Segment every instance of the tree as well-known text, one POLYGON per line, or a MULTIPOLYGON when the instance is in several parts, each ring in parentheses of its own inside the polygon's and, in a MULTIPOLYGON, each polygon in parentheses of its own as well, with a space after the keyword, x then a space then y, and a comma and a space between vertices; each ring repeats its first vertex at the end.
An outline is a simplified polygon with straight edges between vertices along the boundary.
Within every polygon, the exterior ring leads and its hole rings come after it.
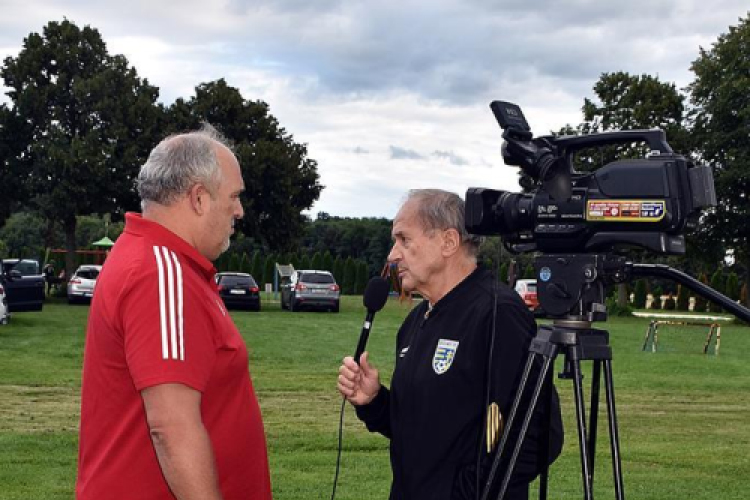
POLYGON ((21 258, 29 258, 40 259, 44 252, 44 244, 43 237, 45 224, 42 218, 36 214, 25 212, 19 212, 12 215, 7 219, 6 223, 0 230, 0 238, 5 242, 8 257, 21 258))
POLYGON ((30 204, 48 220, 61 222, 66 236, 66 269, 70 274, 74 268, 76 216, 94 213, 122 214, 126 210, 138 207, 133 181, 154 142, 161 118, 160 109, 156 104, 159 91, 140 78, 123 55, 110 56, 99 32, 87 26, 82 29, 66 20, 47 23, 42 34, 32 33, 24 40, 19 56, 6 58, 1 71, 11 103, 10 112, 17 123, 23 121, 23 125, 17 132, 21 152, 8 160, 11 171, 21 176, 30 204))
POLYGON ((500 282, 504 283, 508 283, 508 263, 503 261, 500 265, 499 272, 499 278, 500 282))
MULTIPOLYGON (((673 83, 663 83, 658 78, 647 75, 631 75, 625 72, 603 73, 593 88, 597 97, 596 101, 586 98, 583 105, 584 123, 579 126, 579 131, 583 133, 595 133, 611 130, 646 129, 659 128, 665 131, 672 147, 677 151, 688 152, 687 133, 684 124, 684 103, 685 97, 680 94, 673 83)), ((609 152, 617 155, 602 158, 594 167, 607 163, 623 156, 641 157, 645 150, 627 145, 616 147, 609 152)), ((588 158, 592 164, 595 158, 588 158)))
POLYGON ((250 273, 255 279, 258 283, 260 287, 262 278, 262 267, 260 251, 257 250, 253 252, 251 263, 251 269, 250 273))
POLYGON ((689 310, 690 297, 688 288, 680 283, 677 299, 677 306, 676 304, 678 310, 687 311, 689 310))
POLYGON ((18 210, 28 199, 28 194, 25 189, 26 185, 24 181, 27 175, 25 169, 18 169, 18 163, 11 160, 21 155, 28 135, 25 122, 21 117, 14 113, 4 104, 0 104, 0 228, 4 225, 9 216, 18 210))
POLYGON ((317 270, 321 270, 323 266, 323 262, 321 253, 319 252, 315 252, 311 260, 311 266, 312 268, 317 270))
POLYGON ((737 273, 731 272, 726 276, 725 289, 725 295, 731 299, 731 300, 736 301, 740 298, 740 291, 737 273))
MULTIPOLYGON (((725 294, 725 290, 724 279, 723 273, 721 269, 717 269, 713 274, 711 278, 710 283, 711 288, 720 293, 725 294)), ((708 309, 712 312, 721 312, 723 307, 713 302, 711 302, 708 309)))
POLYGON ((368 281, 368 268, 367 263, 363 260, 357 260, 356 263, 355 291, 355 294, 363 294, 368 281))
POLYGON ((647 286, 646 281, 642 279, 638 279, 636 282, 634 294, 634 308, 639 309, 645 309, 647 300, 647 286))
POLYGON ((270 113, 268 105, 261 101, 246 100, 237 89, 228 85, 224 79, 199 85, 196 89, 196 95, 189 102, 179 98, 168 110, 173 131, 197 128, 202 121, 206 121, 217 127, 235 146, 235 151, 241 167, 246 189, 243 198, 244 217, 239 224, 240 230, 246 235, 262 242, 268 248, 279 250, 291 249, 302 235, 306 218, 300 212, 311 207, 318 198, 323 187, 318 183, 317 162, 308 158, 306 145, 297 143, 270 113))
POLYGON ((652 295, 653 299, 651 305, 651 309, 661 309, 662 303, 661 304, 662 289, 658 286, 653 289, 652 295))
POLYGON ((323 269, 332 273, 333 273, 333 257, 330 251, 326 250, 323 256, 323 260, 322 269, 323 269))
MULTIPOLYGON (((701 226, 704 247, 721 246, 725 249, 733 249, 736 257, 745 267, 745 285, 750 283, 750 200, 750 134, 750 94, 747 90, 750 86, 750 14, 734 26, 730 26, 728 33, 721 34, 710 50, 701 48, 699 58, 693 62, 691 69, 695 74, 695 79, 689 87, 691 94, 691 102, 695 106, 693 136, 702 159, 713 167, 718 204, 703 220, 701 226)), ((745 305, 750 307, 750 299, 746 299, 745 305)))
POLYGON ((339 285, 343 287, 344 279, 344 263, 343 259, 339 256, 337 256, 334 261, 334 268, 333 273, 336 280, 339 285))
POLYGON ((343 283, 342 290, 344 294, 350 295, 355 293, 356 279, 356 264, 354 260, 350 257, 348 257, 345 262, 344 267, 344 278, 343 283))

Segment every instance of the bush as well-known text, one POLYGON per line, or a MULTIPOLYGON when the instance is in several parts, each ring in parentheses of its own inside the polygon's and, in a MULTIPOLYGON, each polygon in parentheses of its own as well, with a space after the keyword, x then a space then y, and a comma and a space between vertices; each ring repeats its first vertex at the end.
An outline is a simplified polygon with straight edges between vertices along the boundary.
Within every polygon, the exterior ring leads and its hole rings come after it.
POLYGON ((653 299, 651 305, 651 309, 655 309, 656 310, 661 309, 661 301, 662 289, 659 287, 655 287, 652 293, 653 299))
POLYGON ((608 297, 606 300, 606 304, 608 316, 613 317, 626 317, 632 315, 633 309, 630 305, 622 306, 618 305, 617 297, 608 297))

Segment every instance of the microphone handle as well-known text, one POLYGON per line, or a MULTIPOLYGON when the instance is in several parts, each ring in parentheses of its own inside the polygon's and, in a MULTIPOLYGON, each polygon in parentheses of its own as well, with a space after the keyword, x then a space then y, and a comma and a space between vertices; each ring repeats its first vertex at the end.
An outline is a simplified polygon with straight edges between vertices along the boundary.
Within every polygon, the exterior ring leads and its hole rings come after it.
POLYGON ((375 312, 368 310, 366 316, 361 332, 358 344, 354 355, 354 359, 357 364, 359 364, 360 358, 365 349, 375 312))

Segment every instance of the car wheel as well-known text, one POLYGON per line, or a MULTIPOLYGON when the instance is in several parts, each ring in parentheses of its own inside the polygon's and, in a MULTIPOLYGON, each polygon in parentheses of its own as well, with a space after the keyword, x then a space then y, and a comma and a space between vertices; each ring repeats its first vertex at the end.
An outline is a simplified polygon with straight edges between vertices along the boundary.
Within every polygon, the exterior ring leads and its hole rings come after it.
POLYGON ((332 309, 330 310, 334 313, 338 313, 340 309, 340 303, 337 301, 334 305, 332 309))
POLYGON ((289 308, 291 312, 297 312, 299 309, 299 304, 297 304, 296 300, 294 297, 290 297, 289 308))

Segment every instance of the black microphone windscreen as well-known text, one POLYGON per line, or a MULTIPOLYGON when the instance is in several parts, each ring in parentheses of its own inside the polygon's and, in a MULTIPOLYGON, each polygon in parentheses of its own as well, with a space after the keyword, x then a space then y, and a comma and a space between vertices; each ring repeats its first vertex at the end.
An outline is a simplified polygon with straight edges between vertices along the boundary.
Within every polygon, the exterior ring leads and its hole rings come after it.
POLYGON ((375 312, 380 311, 384 306, 387 301, 390 288, 390 285, 388 280, 382 277, 377 276, 370 279, 364 292, 363 301, 364 306, 368 311, 375 312))

